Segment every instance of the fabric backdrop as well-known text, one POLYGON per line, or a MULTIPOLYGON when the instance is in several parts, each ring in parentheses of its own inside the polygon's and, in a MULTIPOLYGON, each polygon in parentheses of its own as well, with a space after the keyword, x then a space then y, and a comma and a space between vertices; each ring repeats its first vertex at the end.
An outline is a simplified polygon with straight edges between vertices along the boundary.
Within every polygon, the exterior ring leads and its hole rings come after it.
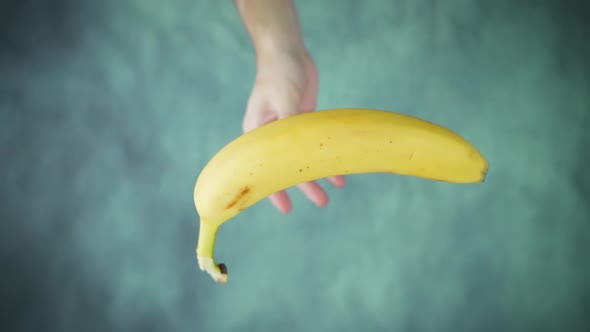
POLYGON ((389 175, 351 175, 344 190, 329 189, 331 204, 323 210, 314 206, 293 189, 294 213, 284 217, 265 199, 227 224, 220 230, 216 258, 229 266, 229 284, 219 285, 198 269, 194 253, 199 225, 191 194, 198 172, 219 148, 240 134, 242 118, 255 74, 255 57, 249 38, 231 1, 198 0, 4 1, 0 4, 0 137, 2 196, 0 200, 2 266, 0 276, 3 331, 449 331, 590 331, 590 260, 590 179, 588 172, 590 97, 588 6, 581 1, 389 0, 297 1, 306 42, 321 72, 318 109, 341 107, 380 108, 422 117, 453 129, 474 142, 491 162, 485 184, 460 186, 389 175))

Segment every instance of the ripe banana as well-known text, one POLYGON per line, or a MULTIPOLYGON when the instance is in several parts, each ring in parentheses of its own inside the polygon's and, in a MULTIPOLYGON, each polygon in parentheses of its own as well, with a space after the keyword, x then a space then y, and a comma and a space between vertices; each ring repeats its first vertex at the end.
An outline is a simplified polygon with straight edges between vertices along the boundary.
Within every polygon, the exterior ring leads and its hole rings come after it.
POLYGON ((196 252, 200 269, 209 273, 214 280, 220 283, 227 283, 227 271, 224 264, 217 264, 213 258, 216 238, 220 225, 271 194, 304 182, 336 175, 368 173, 391 173, 453 183, 475 183, 484 181, 489 163, 470 142, 448 129, 418 118, 382 110, 346 108, 326 110, 301 114, 267 124, 240 136, 221 149, 204 168, 198 178, 194 190, 194 200, 196 209, 200 217, 200 227, 196 252))

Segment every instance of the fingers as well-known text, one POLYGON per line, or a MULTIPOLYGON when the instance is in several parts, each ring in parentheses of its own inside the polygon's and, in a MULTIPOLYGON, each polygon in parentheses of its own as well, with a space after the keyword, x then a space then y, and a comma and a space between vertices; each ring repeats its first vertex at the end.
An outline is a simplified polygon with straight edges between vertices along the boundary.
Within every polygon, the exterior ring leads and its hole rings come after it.
MULTIPOLYGON (((297 186, 304 194, 306 197, 320 207, 325 207, 329 202, 329 197, 324 189, 315 181, 303 183, 297 186)), ((328 181, 334 185, 335 187, 340 188, 344 186, 346 182, 344 176, 337 176, 328 178, 328 181)))
POLYGON ((273 205, 279 210, 283 213, 289 213, 292 209, 292 204, 290 199, 288 195, 285 191, 280 191, 269 196, 269 198, 273 205))
MULTIPOLYGON (((297 186, 307 198, 320 207, 325 207, 329 202, 329 197, 324 189, 315 181, 298 184, 297 186)), ((280 211, 285 214, 291 212, 292 208, 292 203, 286 191, 281 191, 268 196, 273 205, 280 211)), ((338 188, 342 188, 346 183, 345 176, 334 176, 327 179, 333 185, 338 188)))
POLYGON ((346 178, 343 176, 336 176, 332 177, 329 177, 328 180, 331 184, 337 188, 341 188, 345 186, 346 182, 346 178))
POLYGON ((313 182, 308 182, 297 185, 298 188, 303 192, 306 197, 320 207, 324 207, 328 204, 329 200, 328 196, 324 189, 316 182, 312 181, 313 182))
MULTIPOLYGON (((297 185, 297 187, 303 192, 306 197, 317 205, 323 207, 328 204, 329 200, 327 193, 322 189, 320 185, 315 182, 308 182, 297 185)), ((283 213, 287 213, 291 212, 292 208, 292 203, 286 191, 280 191, 269 196, 269 198, 272 203, 277 209, 283 213)))

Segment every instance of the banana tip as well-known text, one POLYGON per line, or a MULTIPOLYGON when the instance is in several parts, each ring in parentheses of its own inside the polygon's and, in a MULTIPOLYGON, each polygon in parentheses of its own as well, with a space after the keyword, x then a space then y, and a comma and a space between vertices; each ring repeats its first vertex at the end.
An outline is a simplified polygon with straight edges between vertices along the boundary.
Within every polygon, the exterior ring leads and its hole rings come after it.
POLYGON ((198 260, 199 266, 202 271, 206 271, 214 280, 214 281, 218 283, 223 284, 227 283, 228 276, 226 264, 216 264, 212 257, 206 257, 198 256, 198 260))
POLYGON ((221 273, 218 277, 217 276, 216 282, 223 284, 226 284, 227 282, 228 277, 227 268, 225 264, 221 263, 218 266, 221 273))
POLYGON ((226 284, 227 282, 227 275, 223 275, 214 280, 220 284, 226 284))

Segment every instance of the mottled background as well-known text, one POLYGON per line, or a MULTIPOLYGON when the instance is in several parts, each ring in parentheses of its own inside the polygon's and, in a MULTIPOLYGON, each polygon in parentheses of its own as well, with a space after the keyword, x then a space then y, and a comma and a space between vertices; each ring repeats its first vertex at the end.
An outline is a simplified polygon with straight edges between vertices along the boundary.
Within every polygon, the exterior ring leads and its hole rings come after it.
POLYGON ((491 169, 484 185, 459 186, 386 175, 354 175, 345 190, 330 189, 331 205, 323 210, 315 207, 293 189, 294 213, 283 217, 266 199, 221 228, 216 257, 229 265, 230 282, 220 286, 198 269, 194 251, 199 224, 191 196, 197 174, 216 150, 240 133, 242 117, 256 71, 253 49, 232 2, 210 0, 2 1, 0 7, 0 151, 2 159, 0 309, 2 331, 310 331, 590 331, 590 246, 590 179, 588 172, 590 97, 588 2, 578 1, 395 0, 297 1, 306 41, 320 69, 319 109, 346 106, 383 108, 423 117, 452 128, 474 142, 490 160, 491 169))

